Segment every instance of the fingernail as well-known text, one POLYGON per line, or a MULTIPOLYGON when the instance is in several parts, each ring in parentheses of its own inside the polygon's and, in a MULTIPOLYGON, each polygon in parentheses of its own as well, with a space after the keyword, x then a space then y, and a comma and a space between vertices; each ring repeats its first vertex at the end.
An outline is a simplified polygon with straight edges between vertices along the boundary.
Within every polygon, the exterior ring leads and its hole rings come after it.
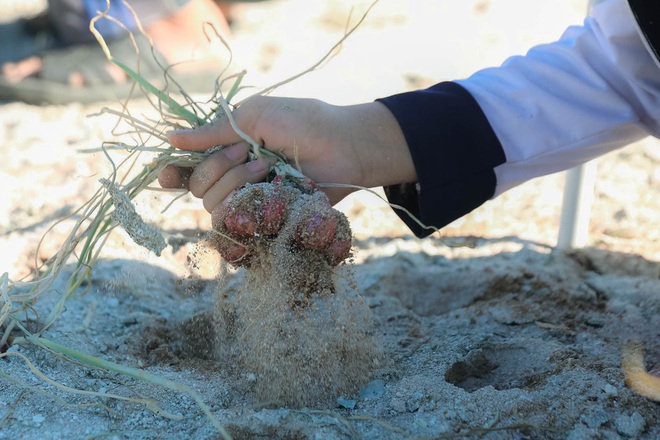
POLYGON ((220 204, 221 207, 227 207, 233 198, 234 196, 234 191, 232 191, 220 204))
POLYGON ((267 170, 268 166, 269 166, 268 162, 262 159, 258 159, 247 163, 246 167, 247 165, 248 170, 254 173, 258 173, 267 170))
POLYGON ((224 150, 225 154, 230 160, 235 161, 239 160, 245 156, 245 149, 240 145, 233 145, 228 147, 224 150))

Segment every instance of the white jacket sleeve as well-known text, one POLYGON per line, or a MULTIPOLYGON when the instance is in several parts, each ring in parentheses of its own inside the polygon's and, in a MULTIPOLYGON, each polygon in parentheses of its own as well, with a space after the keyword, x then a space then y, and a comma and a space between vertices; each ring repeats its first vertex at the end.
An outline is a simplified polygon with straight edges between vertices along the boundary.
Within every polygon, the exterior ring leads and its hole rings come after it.
POLYGON ((495 168, 497 183, 494 196, 532 178, 567 169, 650 135, 660 137, 660 66, 641 35, 626 0, 606 0, 595 7, 583 26, 570 27, 557 42, 535 47, 524 56, 510 58, 501 67, 482 70, 468 78, 456 82, 469 91, 479 104, 503 148, 507 160, 495 168))

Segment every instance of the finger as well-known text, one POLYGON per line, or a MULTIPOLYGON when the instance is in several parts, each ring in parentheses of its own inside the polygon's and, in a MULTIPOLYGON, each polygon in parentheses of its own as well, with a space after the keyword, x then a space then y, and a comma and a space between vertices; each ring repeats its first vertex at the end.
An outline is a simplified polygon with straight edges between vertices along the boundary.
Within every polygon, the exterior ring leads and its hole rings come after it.
POLYGON ((205 151, 214 146, 233 143, 239 140, 234 136, 232 142, 222 142, 218 139, 227 138, 228 134, 221 135, 217 132, 223 131, 224 125, 211 123, 195 129, 184 129, 171 131, 167 133, 170 144, 176 148, 191 151, 205 151))
POLYGON ((221 222, 225 219, 227 208, 232 198, 236 191, 232 191, 229 195, 212 209, 211 214, 211 218, 212 226, 215 230, 220 226, 221 222))
POLYGON ((193 195, 199 198, 203 198, 206 192, 223 176, 230 170, 235 167, 246 162, 248 157, 249 147, 244 143, 237 143, 212 154, 205 160, 198 165, 190 177, 189 188, 193 195))
POLYGON ((189 179, 193 171, 192 168, 185 167, 178 167, 174 165, 168 165, 159 173, 158 178, 159 184, 164 188, 188 188, 189 179))
POLYGON ((267 175, 271 164, 271 160, 265 158, 261 158, 242 165, 234 167, 228 171, 204 194, 203 201, 204 208, 210 213, 227 198, 232 191, 248 183, 255 183, 263 181, 267 175))
MULTIPOLYGON (((228 145, 236 143, 243 140, 235 131, 229 121, 227 116, 225 115, 218 118, 212 122, 195 129, 184 129, 171 131, 167 133, 168 139, 171 145, 177 148, 192 151, 205 151, 217 145, 228 145)), ((249 105, 244 105, 235 109, 232 115, 236 124, 249 135, 253 129, 256 121, 261 111, 262 105, 257 102, 260 100, 250 100, 254 103, 249 105)), ((255 139, 256 143, 261 140, 255 139)))

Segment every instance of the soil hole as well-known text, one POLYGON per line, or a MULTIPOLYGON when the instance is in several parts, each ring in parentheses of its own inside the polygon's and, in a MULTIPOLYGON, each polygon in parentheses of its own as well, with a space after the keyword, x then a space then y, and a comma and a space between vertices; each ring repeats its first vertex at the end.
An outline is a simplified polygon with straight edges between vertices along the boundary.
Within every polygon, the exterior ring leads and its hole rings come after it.
POLYGON ((532 353, 528 348, 514 347, 489 347, 471 350, 464 359, 456 362, 449 368, 445 374, 446 381, 467 391, 472 392, 487 386, 491 386, 498 390, 503 390, 516 388, 531 390, 539 388, 545 383, 547 376, 551 374, 551 365, 544 362, 545 357, 543 353, 532 353))

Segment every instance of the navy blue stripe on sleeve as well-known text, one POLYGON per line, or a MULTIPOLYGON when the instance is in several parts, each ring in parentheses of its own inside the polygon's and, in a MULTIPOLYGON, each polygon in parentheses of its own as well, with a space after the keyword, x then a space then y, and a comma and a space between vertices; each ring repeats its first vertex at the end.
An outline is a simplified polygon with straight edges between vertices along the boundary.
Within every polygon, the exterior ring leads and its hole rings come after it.
MULTIPOLYGON (((477 102, 467 90, 454 82, 442 82, 428 89, 399 94, 377 100, 386 106, 394 115, 402 129, 414 162, 419 183, 386 187, 385 191, 389 201, 404 207, 425 225, 440 228, 475 209, 493 196, 496 185, 495 167, 505 162, 506 158, 502 147, 487 119, 477 102)), ((433 234, 433 229, 424 229, 405 213, 397 209, 400 217, 419 238, 433 234)))
POLYGON ((629 0, 629 4, 639 26, 656 57, 660 62, 660 3, 656 0, 629 0))

